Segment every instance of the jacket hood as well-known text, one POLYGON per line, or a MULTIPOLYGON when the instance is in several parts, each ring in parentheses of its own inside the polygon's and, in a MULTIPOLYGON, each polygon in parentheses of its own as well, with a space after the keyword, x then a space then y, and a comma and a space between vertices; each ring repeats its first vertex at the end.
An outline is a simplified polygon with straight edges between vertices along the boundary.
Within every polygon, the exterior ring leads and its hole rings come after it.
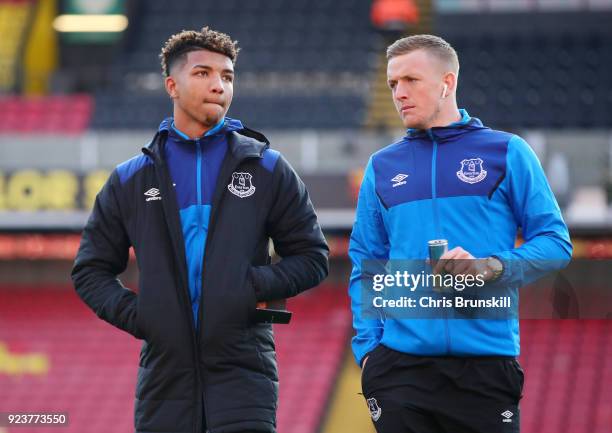
MULTIPOLYGON (((227 134, 228 147, 231 153, 236 157, 240 159, 250 157, 262 157, 263 152, 268 148, 270 144, 268 139, 261 133, 244 126, 240 120, 225 117, 219 124, 209 131, 209 136, 215 135, 223 133, 227 134)), ((149 144, 142 150, 146 154, 152 154, 160 158, 163 154, 160 150, 165 144, 168 135, 172 134, 175 139, 187 142, 193 141, 184 136, 173 127, 173 117, 168 117, 162 121, 155 136, 149 144)))
POLYGON ((438 142, 450 141, 466 133, 477 130, 489 128, 484 126, 480 119, 470 116, 468 112, 464 109, 460 109, 461 119, 458 121, 443 127, 435 127, 428 129, 408 129, 405 137, 407 140, 423 138, 435 139, 438 142))
MULTIPOLYGON (((204 134, 204 136, 210 136, 239 130, 245 128, 240 120, 227 117, 224 117, 218 124, 204 134)), ((174 117, 168 117, 161 122, 158 128, 158 132, 163 132, 172 133, 177 139, 185 141, 194 141, 178 130, 174 124, 174 117)))

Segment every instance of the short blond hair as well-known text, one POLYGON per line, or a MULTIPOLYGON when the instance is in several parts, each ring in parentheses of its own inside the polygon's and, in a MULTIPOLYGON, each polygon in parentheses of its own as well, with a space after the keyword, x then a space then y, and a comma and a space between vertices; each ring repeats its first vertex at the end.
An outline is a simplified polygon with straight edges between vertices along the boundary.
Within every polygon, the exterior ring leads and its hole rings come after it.
POLYGON ((459 63, 458 56, 454 48, 445 40, 437 36, 426 34, 420 34, 402 38, 396 41, 388 47, 386 52, 387 60, 391 60, 392 58, 418 50, 424 50, 451 66, 454 72, 458 73, 459 69, 459 63))

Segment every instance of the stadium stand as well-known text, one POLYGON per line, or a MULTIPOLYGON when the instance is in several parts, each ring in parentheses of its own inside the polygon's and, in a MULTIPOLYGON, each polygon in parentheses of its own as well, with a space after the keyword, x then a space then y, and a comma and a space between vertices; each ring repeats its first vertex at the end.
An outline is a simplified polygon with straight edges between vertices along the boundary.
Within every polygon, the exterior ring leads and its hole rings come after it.
POLYGON ((612 107, 612 77, 607 72, 612 66, 612 32, 576 34, 517 34, 482 34, 457 36, 451 40, 461 59, 461 78, 458 95, 461 104, 472 108, 473 112, 486 112, 488 123, 501 128, 526 127, 542 127, 557 128, 578 127, 583 128, 609 126, 612 107))
POLYGON ((612 322, 608 320, 524 320, 521 322, 522 350, 521 362, 527 378, 525 385, 522 406, 522 431, 544 433, 608 432, 612 423, 612 392, 606 384, 610 384, 612 379, 612 370, 607 362, 612 354, 612 322))
MULTIPOLYGON (((128 432, 132 430, 132 411, 128 408, 133 404, 139 346, 136 340, 104 323, 85 307, 70 287, 0 287, 0 390, 11 390, 2 394, 2 408, 69 412, 69 426, 61 431, 68 433, 89 433, 108 432, 111 425, 113 432, 128 432)), ((327 402, 343 357, 350 328, 350 315, 347 296, 339 294, 338 288, 328 286, 318 288, 289 301, 289 308, 294 314, 291 326, 275 326, 280 383, 280 401, 278 415, 278 429, 284 433, 315 433, 324 416, 327 402)), ((23 433, 35 433, 43 430, 25 427, 18 430, 23 433)))
MULTIPOLYGON (((306 127, 307 124, 319 128, 331 128, 357 126, 362 122, 364 97, 347 95, 330 97, 312 96, 244 96, 237 93, 227 116, 242 120, 245 125, 256 129, 270 127, 285 129, 306 127), (322 104, 322 98, 329 100, 322 104)), ((154 130, 163 119, 171 115, 172 108, 169 99, 165 96, 122 93, 124 94, 105 93, 96 95, 96 107, 92 121, 92 128, 130 129, 135 128, 146 128, 154 130)))
POLYGON ((447 14, 452 13, 490 12, 494 13, 515 12, 523 12, 544 11, 548 12, 563 11, 571 11, 587 9, 593 11, 606 10, 610 10, 612 6, 608 0, 435 0, 436 8, 438 12, 447 14))
MULTIPOLYGON (((69 412, 70 422, 67 432, 103 432, 113 425, 113 431, 131 431, 131 412, 124 407, 132 402, 138 354, 138 342, 100 321, 80 303, 72 291, 64 287, 22 287, 18 289, 1 287, 0 311, 0 389, 11 389, 3 397, 3 407, 32 407, 69 412)), ((553 433, 572 432, 604 433, 612 420, 612 392, 604 385, 612 381, 612 372, 605 362, 612 354, 612 323, 608 320, 523 320, 521 324, 523 337, 521 362, 528 378, 524 392, 522 425, 525 432, 553 433)), ((279 431, 289 433, 314 433, 324 417, 330 394, 343 359, 350 322, 346 297, 338 294, 340 288, 327 286, 292 300, 289 305, 295 316, 291 327, 277 326, 275 330, 280 367, 281 395, 278 415, 279 431)), ((25 428, 22 433, 38 431, 25 428)), ((344 398, 336 393, 335 400, 344 398)))
MULTIPOLYGON (((0 389, 11 391, 3 392, 2 407, 6 410, 24 409, 68 413, 69 425, 67 432, 104 432, 111 424, 114 431, 129 432, 133 424, 131 414, 124 406, 132 403, 138 362, 138 346, 135 340, 97 320, 79 301, 74 292, 64 287, 22 287, 17 290, 13 287, 3 288, 0 315, 2 322, 0 329, 0 343, 4 351, 0 357, 0 389)), ((24 427, 22 433, 39 432, 40 428, 24 427)))
POLYGON ((181 0, 173 2, 174 9, 170 14, 164 1, 156 0, 142 5, 138 18, 140 30, 129 44, 129 48, 116 64, 113 87, 96 93, 96 109, 93 128, 153 128, 169 113, 170 105, 163 89, 143 90, 125 78, 132 76, 138 82, 153 73, 160 85, 158 53, 165 40, 172 34, 184 28, 198 29, 205 25, 227 32, 240 43, 242 49, 237 62, 236 96, 229 115, 240 118, 254 128, 279 128, 315 127, 326 128, 359 126, 363 120, 367 95, 367 80, 371 67, 372 51, 378 38, 369 23, 369 2, 355 2, 348 0, 310 2, 305 0, 286 2, 280 0, 240 2, 231 0, 218 4, 181 0), (267 96, 251 95, 256 89, 241 87, 241 75, 248 73, 262 75, 273 73, 283 75, 302 72, 297 81, 270 88, 267 96), (338 95, 339 76, 347 74, 362 78, 366 85, 347 89, 338 95), (315 87, 317 74, 329 77, 329 85, 315 87))
POLYGON ((348 306, 348 298, 338 287, 323 286, 289 301, 289 309, 293 311, 294 317, 289 327, 276 326, 275 334, 278 353, 280 386, 280 397, 278 417, 278 432, 309 433, 317 431, 326 412, 328 400, 333 388, 345 352, 347 338, 350 332, 350 314, 348 306))
MULTIPOLYGON (((161 86, 157 54, 165 39, 180 28, 197 28, 204 24, 229 32, 243 47, 237 64, 238 76, 235 101, 229 114, 259 128, 350 128, 365 124, 370 127, 397 127, 398 123, 384 86, 385 67, 375 68, 385 62, 376 53, 384 44, 369 22, 369 2, 337 1, 331 6, 324 2, 312 4, 301 0, 281 8, 281 0, 243 4, 232 1, 213 8, 209 2, 176 1, 176 9, 170 14, 159 1, 146 2, 138 18, 140 30, 127 45, 127 51, 117 59, 111 86, 97 91, 93 128, 152 128, 169 112, 170 104, 161 86), (295 80, 269 86, 263 96, 260 86, 241 84, 241 76, 264 76, 271 73, 280 76, 301 73, 295 80), (364 84, 339 90, 336 85, 339 74, 360 78, 364 84), (316 73, 333 77, 324 86, 316 86, 316 73), (188 20, 184 11, 190 11, 188 20)), ((601 28, 530 32, 519 29, 508 32, 486 30, 474 32, 447 30, 446 22, 430 24, 430 17, 426 13, 417 30, 439 30, 455 47, 460 55, 462 67, 458 97, 460 105, 470 107, 475 112, 487 112, 485 122, 499 128, 544 127, 601 127, 610 125, 612 75, 606 73, 612 65, 612 32, 601 28)), ((487 18, 472 18, 473 28, 479 28, 487 18)))
POLYGON ((84 94, 65 95, 23 98, 21 97, 8 97, 0 98, 0 112, 4 118, 0 124, 0 132, 14 132, 40 134, 56 133, 69 134, 82 134, 89 126, 93 105, 93 101, 90 95, 84 94))

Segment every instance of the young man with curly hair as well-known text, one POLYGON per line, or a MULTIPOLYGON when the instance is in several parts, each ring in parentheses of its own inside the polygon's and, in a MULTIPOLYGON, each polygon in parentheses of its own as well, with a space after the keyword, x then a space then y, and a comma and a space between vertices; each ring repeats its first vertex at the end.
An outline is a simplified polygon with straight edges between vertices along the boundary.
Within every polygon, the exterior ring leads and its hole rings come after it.
POLYGON ((72 274, 77 293, 100 318, 143 340, 136 387, 135 422, 136 432, 275 432, 278 391, 278 374, 271 323, 262 323, 256 313, 256 303, 291 297, 318 284, 328 273, 328 249, 303 182, 279 153, 271 149, 265 136, 226 116, 233 98, 234 66, 239 49, 229 36, 206 27, 199 31, 184 31, 172 36, 161 50, 161 60, 167 92, 174 104, 173 116, 163 120, 150 144, 142 149, 143 153, 117 166, 99 194, 84 232, 72 274), (130 246, 134 248, 140 276, 138 294, 125 288, 117 278, 127 267, 130 246), (268 245, 270 237, 281 260, 271 265, 268 245))

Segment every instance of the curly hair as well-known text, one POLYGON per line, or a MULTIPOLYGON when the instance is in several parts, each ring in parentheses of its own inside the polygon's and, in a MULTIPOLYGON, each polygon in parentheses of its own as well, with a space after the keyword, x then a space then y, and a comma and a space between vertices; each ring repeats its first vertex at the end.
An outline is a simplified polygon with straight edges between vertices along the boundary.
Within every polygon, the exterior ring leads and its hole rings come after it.
POLYGON ((232 41, 228 34, 212 30, 207 25, 199 31, 185 30, 171 36, 166 42, 162 48, 160 55, 162 71, 165 77, 170 76, 170 70, 178 60, 184 61, 188 52, 204 49, 222 54, 230 58, 233 64, 236 61, 239 50, 237 46, 237 41, 232 41))

